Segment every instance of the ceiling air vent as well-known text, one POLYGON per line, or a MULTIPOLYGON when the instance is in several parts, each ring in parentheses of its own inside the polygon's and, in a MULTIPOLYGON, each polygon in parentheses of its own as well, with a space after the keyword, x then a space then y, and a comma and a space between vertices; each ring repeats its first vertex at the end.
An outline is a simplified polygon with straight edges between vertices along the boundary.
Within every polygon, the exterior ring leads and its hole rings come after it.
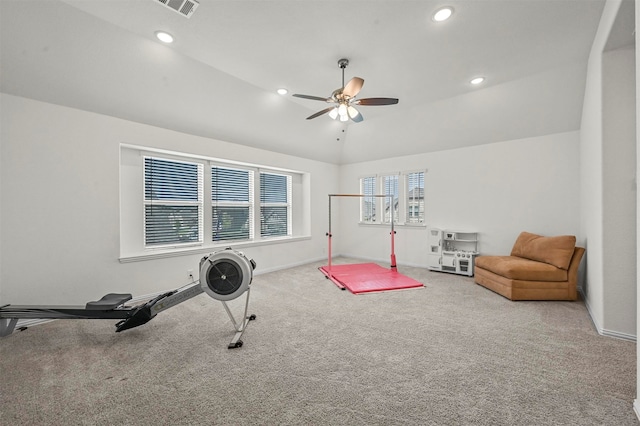
POLYGON ((199 2, 195 0, 156 0, 160 3, 166 7, 185 17, 190 18, 191 16, 199 5, 199 2))

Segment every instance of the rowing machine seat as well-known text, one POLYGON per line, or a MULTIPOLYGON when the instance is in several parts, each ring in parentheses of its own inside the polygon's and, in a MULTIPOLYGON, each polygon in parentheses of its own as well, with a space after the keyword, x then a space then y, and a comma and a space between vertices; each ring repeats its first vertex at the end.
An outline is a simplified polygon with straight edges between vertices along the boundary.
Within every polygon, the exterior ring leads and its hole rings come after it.
POLYGON ((87 310, 101 310, 105 311, 114 309, 123 304, 127 301, 132 299, 132 294, 125 294, 109 293, 101 298, 100 300, 96 301, 87 302, 85 308, 87 310))

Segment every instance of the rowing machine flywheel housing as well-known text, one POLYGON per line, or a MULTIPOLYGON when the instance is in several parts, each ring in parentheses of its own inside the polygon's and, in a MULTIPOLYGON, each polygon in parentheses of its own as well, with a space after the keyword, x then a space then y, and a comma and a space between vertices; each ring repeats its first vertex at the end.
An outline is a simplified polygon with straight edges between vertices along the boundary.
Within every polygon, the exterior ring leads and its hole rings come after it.
POLYGON ((252 260, 247 259, 244 254, 231 248, 227 248, 204 257, 200 262, 200 283, 202 290, 215 300, 224 301, 228 301, 237 298, 248 290, 252 281, 253 271, 255 264, 252 260))

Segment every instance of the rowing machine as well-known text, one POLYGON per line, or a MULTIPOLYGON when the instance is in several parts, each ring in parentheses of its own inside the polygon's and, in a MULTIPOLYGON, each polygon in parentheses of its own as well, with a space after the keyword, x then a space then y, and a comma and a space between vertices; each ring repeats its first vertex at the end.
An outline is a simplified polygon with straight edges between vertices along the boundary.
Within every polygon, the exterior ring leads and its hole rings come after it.
POLYGON ((249 322, 257 318, 254 314, 247 316, 249 301, 250 287, 256 262, 247 258, 241 252, 228 248, 203 257, 199 263, 200 279, 183 287, 159 295, 145 303, 135 306, 127 306, 126 302, 132 299, 132 294, 109 293, 99 300, 89 302, 84 306, 28 306, 8 305, 0 306, 0 337, 8 336, 13 332, 19 319, 120 319, 116 324, 116 333, 145 324, 161 312, 205 292, 215 300, 221 301, 236 331, 234 337, 228 347, 229 349, 241 347, 243 343, 241 338, 249 322), (234 299, 246 293, 246 298, 242 320, 236 320, 226 302, 234 299))

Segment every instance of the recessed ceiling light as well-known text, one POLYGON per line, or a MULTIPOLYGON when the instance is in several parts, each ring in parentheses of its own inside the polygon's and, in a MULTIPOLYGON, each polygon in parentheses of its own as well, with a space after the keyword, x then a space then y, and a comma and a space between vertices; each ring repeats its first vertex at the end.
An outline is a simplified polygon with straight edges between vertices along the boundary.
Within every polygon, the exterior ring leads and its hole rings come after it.
POLYGON ((279 88, 278 90, 277 88, 277 93, 281 95, 286 95, 288 92, 288 90, 284 88, 279 88))
POLYGON ((435 12, 432 19, 437 22, 441 22, 446 20, 450 18, 453 12, 453 8, 449 6, 447 6, 439 9, 435 12))
POLYGON ((155 34, 158 39, 164 43, 168 44, 173 42, 174 41, 174 37, 170 34, 166 32, 162 31, 156 31, 155 34))
POLYGON ((483 82, 486 79, 483 77, 476 77, 470 81, 471 84, 476 85, 477 85, 483 82))

